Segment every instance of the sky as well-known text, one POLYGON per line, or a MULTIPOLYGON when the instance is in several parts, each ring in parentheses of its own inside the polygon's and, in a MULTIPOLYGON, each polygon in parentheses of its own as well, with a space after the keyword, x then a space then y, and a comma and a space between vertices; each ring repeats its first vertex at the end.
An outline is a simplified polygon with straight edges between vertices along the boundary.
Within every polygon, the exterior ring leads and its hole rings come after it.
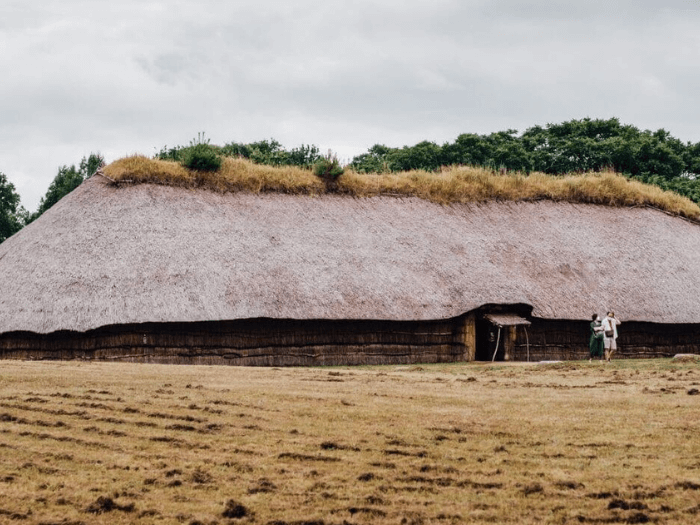
POLYGON ((700 0, 320 0, 212 0, 109 0, 1 0, 0 17, 0 169, 14 185, 26 209, 33 212, 61 166, 75 164, 91 153, 101 153, 108 163, 131 154, 155 155, 163 146, 187 145, 201 132, 215 144, 276 139, 287 149, 308 143, 336 153, 345 163, 375 144, 399 147, 429 140, 440 144, 453 141, 460 133, 487 133, 584 118, 614 118, 642 129, 664 129, 685 142, 700 142, 700 0))

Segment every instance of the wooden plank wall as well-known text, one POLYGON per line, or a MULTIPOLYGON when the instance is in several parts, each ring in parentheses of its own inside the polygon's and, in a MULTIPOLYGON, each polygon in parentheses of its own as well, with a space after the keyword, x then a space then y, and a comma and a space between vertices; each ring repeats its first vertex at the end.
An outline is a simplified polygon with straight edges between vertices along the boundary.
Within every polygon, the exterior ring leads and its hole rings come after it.
MULTIPOLYGON (((217 364, 267 366, 308 366, 456 362, 473 360, 476 352, 476 318, 473 312, 455 319, 432 321, 306 321, 259 319, 239 321, 124 325, 105 327, 85 333, 59 332, 51 334, 15 333, 0 335, 0 358, 12 359, 63 360, 75 359, 183 364, 217 364)), ((620 325, 617 358, 669 357, 679 353, 700 353, 700 325, 668 325, 630 322, 620 325)), ((530 361, 588 359, 589 322, 585 321, 558 321, 535 319, 528 328, 530 361)), ((524 327, 518 327, 509 354, 511 360, 526 361, 528 357, 524 327)))
MULTIPOLYGON (((613 358, 638 358, 671 357, 678 353, 700 354, 700 324, 688 324, 672 325, 634 322, 624 323, 618 327, 617 351, 613 358)), ((530 361, 588 359, 589 353, 588 345, 589 339, 589 321, 560 321, 533 319, 531 327, 527 327, 530 345, 530 361)), ((527 353, 525 331, 518 327, 512 360, 527 361, 527 353)))
POLYGON ((465 355, 463 318, 449 320, 404 322, 378 321, 306 321, 259 319, 239 321, 125 325, 106 327, 85 333, 61 332, 44 335, 29 333, 3 334, 0 338, 0 357, 18 359, 74 359, 183 364, 218 364, 264 366, 308 366, 452 362, 463 360, 465 355))

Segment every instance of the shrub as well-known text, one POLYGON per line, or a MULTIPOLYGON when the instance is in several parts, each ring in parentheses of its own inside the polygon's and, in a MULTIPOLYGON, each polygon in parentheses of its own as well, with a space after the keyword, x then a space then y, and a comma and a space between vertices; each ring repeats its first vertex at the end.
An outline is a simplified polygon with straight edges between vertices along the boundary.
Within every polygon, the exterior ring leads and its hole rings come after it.
POLYGON ((222 160, 213 147, 209 144, 209 140, 204 140, 204 134, 200 132, 196 140, 191 141, 190 146, 182 151, 181 164, 185 167, 192 170, 209 172, 213 171, 217 171, 221 168, 222 160))
POLYGON ((327 155, 322 157, 314 165, 314 173, 318 176, 323 178, 336 179, 344 173, 344 169, 340 164, 336 156, 329 151, 327 155))
POLYGON ((183 166, 190 169, 200 171, 218 171, 221 167, 222 161, 210 145, 206 144, 198 144, 186 150, 183 156, 182 163, 183 166))

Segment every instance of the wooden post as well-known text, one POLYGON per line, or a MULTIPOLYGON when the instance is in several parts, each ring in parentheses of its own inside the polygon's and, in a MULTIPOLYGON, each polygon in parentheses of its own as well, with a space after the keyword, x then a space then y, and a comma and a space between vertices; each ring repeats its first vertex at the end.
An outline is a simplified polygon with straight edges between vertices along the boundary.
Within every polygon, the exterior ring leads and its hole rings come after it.
POLYGON ((494 362, 496 357, 500 341, 502 329, 499 325, 498 330, 494 352, 492 358, 492 362, 494 362))
POLYGON ((464 350, 463 361, 474 361, 476 352, 476 317, 473 312, 466 315, 464 320, 463 337, 464 350))
POLYGON ((512 358, 514 353, 516 337, 516 326, 509 326, 504 328, 506 328, 506 332, 504 338, 504 361, 510 361, 512 358))

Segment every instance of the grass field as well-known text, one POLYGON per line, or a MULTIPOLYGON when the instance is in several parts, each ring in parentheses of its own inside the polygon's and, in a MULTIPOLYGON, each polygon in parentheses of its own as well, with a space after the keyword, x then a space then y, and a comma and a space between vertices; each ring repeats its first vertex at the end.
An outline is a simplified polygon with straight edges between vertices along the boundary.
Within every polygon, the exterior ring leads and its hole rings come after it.
POLYGON ((521 364, 476 364, 296 369, 145 365, 68 362, 0 361, 0 522, 33 524, 182 523, 336 524, 572 523, 700 523, 700 394, 700 364, 659 360, 601 363, 521 364))

